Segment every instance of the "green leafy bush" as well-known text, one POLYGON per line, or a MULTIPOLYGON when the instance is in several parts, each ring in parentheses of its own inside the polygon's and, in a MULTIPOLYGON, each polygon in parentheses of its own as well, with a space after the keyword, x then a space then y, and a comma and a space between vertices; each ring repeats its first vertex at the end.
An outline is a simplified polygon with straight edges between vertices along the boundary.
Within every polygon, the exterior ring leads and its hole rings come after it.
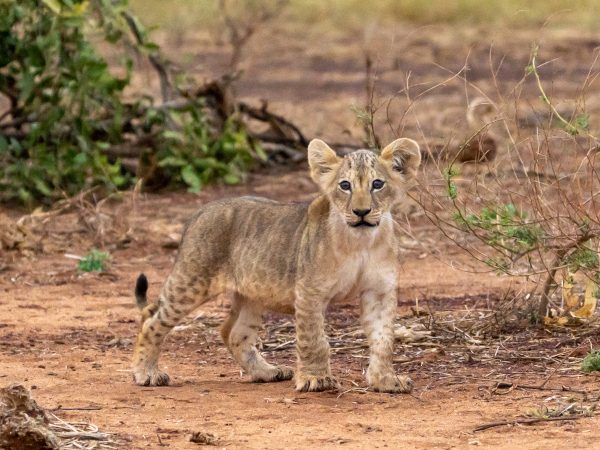
POLYGON ((486 240, 488 244, 492 244, 500 243, 513 252, 521 252, 530 248, 539 243, 543 236, 543 230, 534 224, 527 223, 526 219, 527 217, 526 213, 518 211, 513 204, 503 204, 492 207, 486 207, 482 208, 479 214, 468 214, 465 216, 460 212, 455 212, 454 219, 461 226, 465 228, 478 228, 486 232, 486 240))
POLYGON ((236 184, 240 182, 244 171, 252 164, 256 157, 249 151, 254 147, 258 158, 265 159, 260 147, 252 143, 242 127, 231 120, 227 121, 219 139, 212 139, 206 119, 197 108, 190 107, 186 110, 170 113, 170 119, 179 125, 180 131, 167 130, 162 132, 158 154, 158 166, 172 179, 180 182, 188 186, 190 191, 196 192, 212 181, 218 179, 227 184, 236 184))
POLYGON ((152 160, 167 180, 182 183, 197 191, 216 178, 235 184, 260 151, 248 137, 242 125, 230 120, 223 129, 209 130, 202 101, 191 101, 183 107, 171 108, 164 105, 155 106, 153 99, 143 96, 124 99, 124 91, 129 84, 132 70, 131 51, 151 55, 157 55, 158 46, 149 40, 141 24, 127 12, 127 0, 6 0, 0 3, 0 93, 10 101, 9 110, 0 112, 0 201, 18 201, 30 205, 40 200, 50 201, 99 184, 110 191, 128 186, 136 174, 130 169, 126 170, 114 149, 120 147, 137 147, 152 155, 152 160), (102 41, 114 57, 110 67, 91 42, 102 41))
POLYGON ((121 101, 122 92, 129 80, 130 61, 125 61, 123 75, 119 77, 111 74, 105 61, 96 52, 84 33, 93 6, 104 20, 100 28, 104 31, 106 38, 113 42, 119 38, 110 23, 116 19, 118 7, 112 7, 109 2, 50 1, 26 0, 11 0, 0 3, 0 91, 11 101, 10 120, 3 122, 0 131, 0 192, 3 200, 16 198, 27 204, 38 198, 58 196, 62 192, 72 193, 89 185, 100 183, 113 188, 124 186, 128 181, 122 172, 118 161, 111 161, 101 152, 113 143, 120 141, 123 132, 121 118, 125 106, 121 101))
POLYGON ((513 204, 500 204, 483 208, 477 213, 468 213, 456 208, 453 217, 454 221, 461 230, 478 235, 481 241, 492 248, 497 249, 502 256, 493 258, 487 258, 483 261, 497 272, 506 272, 510 266, 511 259, 527 253, 543 242, 544 232, 538 225, 528 222, 526 213, 518 210, 513 204))
MULTIPOLYGON (((536 318, 536 322, 547 315, 551 296, 559 292, 559 276, 567 283, 574 283, 573 274, 580 272, 579 283, 583 278, 592 290, 588 296, 598 298, 600 291, 600 258, 598 249, 600 233, 593 208, 586 199, 577 200, 565 195, 560 185, 541 181, 542 176, 552 177, 552 166, 548 170, 549 175, 538 172, 525 173, 527 180, 521 193, 518 188, 508 193, 510 197, 520 198, 521 207, 502 201, 507 198, 502 191, 497 191, 491 199, 487 194, 491 191, 486 185, 486 193, 468 188, 459 190, 455 181, 459 171, 452 165, 440 171, 444 184, 444 203, 434 196, 435 209, 449 211, 452 220, 447 219, 434 210, 431 205, 426 205, 426 210, 430 217, 446 235, 477 260, 484 263, 496 272, 513 276, 528 277, 546 273, 545 279, 540 284, 542 290, 536 318)), ((598 182, 597 174, 592 171, 588 173, 580 169, 563 179, 576 179, 578 186, 586 186, 582 193, 598 182)), ((548 143, 534 155, 534 165, 542 166, 552 160, 548 143)), ((586 128, 580 125, 578 133, 586 128)), ((581 166, 588 162, 584 159, 581 166)))

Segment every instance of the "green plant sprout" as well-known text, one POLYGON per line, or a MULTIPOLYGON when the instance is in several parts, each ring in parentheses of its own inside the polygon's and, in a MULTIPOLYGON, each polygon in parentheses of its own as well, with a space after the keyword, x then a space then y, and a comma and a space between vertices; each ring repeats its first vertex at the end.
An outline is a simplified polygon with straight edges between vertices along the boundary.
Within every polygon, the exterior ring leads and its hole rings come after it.
POLYGON ((91 249, 78 263, 78 267, 79 271, 84 272, 101 272, 105 271, 111 258, 110 254, 106 252, 95 249, 91 249))
POLYGON ((593 350, 583 359, 582 364, 582 370, 585 372, 600 372, 600 350, 593 350))

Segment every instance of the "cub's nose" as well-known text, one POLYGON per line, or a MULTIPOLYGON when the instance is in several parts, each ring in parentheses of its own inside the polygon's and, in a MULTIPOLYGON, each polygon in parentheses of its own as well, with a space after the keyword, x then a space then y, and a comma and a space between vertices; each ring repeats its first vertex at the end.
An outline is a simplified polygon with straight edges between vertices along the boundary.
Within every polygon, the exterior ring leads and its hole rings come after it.
POLYGON ((363 218, 371 212, 371 209, 354 209, 352 210, 354 214, 361 218, 363 218))

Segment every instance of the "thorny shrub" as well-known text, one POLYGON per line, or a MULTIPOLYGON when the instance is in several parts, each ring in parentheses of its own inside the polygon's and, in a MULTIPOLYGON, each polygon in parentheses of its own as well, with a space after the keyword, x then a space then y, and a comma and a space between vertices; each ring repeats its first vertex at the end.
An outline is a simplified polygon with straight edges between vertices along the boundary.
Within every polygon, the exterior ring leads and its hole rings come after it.
MULTIPOLYGON (((521 83, 531 80, 540 94, 540 99, 546 110, 536 128, 536 133, 528 137, 516 136, 515 111, 508 108, 518 102, 518 98, 493 101, 490 95, 485 101, 494 107, 495 115, 458 146, 458 155, 476 137, 488 132, 501 144, 500 161, 479 161, 477 172, 461 176, 462 169, 456 157, 439 158, 433 177, 423 181, 416 199, 423 206, 426 215, 448 238, 461 247, 475 260, 485 264, 496 273, 525 278, 533 282, 541 295, 528 295, 539 300, 531 312, 531 320, 552 325, 557 323, 553 316, 569 316, 584 320, 594 312, 600 284, 599 240, 600 224, 598 197, 600 193, 600 174, 598 170, 598 139, 589 132, 589 115, 582 109, 586 102, 581 99, 568 117, 559 112, 545 91, 539 72, 538 51, 535 47, 521 83), (571 302, 564 298, 564 287, 575 282, 587 286, 584 300, 571 302)), ((595 76, 590 75, 581 91, 583 96, 595 76)))

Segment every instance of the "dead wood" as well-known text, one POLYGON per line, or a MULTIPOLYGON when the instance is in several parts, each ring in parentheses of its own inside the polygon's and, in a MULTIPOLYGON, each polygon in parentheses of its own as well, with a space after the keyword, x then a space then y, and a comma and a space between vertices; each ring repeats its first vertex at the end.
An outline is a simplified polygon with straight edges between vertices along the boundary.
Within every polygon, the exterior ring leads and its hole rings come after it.
POLYGON ((542 422, 559 421, 568 421, 577 420, 586 417, 592 417, 587 414, 581 414, 575 416, 555 417, 551 417, 525 418, 494 422, 478 426, 473 430, 474 432, 483 431, 492 428, 500 426, 513 425, 524 424, 528 425, 542 422))
POLYGON ((59 441, 55 434, 48 428, 49 420, 45 413, 30 396, 26 388, 18 384, 12 384, 0 390, 0 448, 19 450, 50 450, 59 449, 59 441))
MULTIPOLYGON (((46 411, 42 408, 31 398, 30 393, 25 387, 19 384, 12 384, 0 390, 0 449, 23 450, 64 450, 72 448, 83 449, 102 448, 113 449, 114 442, 109 434, 98 431, 98 427, 88 423, 69 423, 46 411)), ((102 408, 94 407, 84 408, 64 408, 64 410, 96 410, 102 408)))
MULTIPOLYGON (((285 5, 285 1, 279 0, 273 8, 266 9, 250 23, 243 25, 239 24, 230 16, 225 1, 220 2, 224 18, 225 26, 229 33, 234 50, 230 67, 230 72, 215 80, 210 80, 191 92, 184 92, 172 86, 169 62, 156 50, 149 53, 148 58, 160 81, 162 104, 133 112, 133 116, 124 120, 131 125, 145 115, 148 110, 153 109, 164 111, 179 111, 201 105, 208 119, 211 135, 216 138, 223 132, 227 123, 231 120, 236 121, 248 134, 251 140, 259 144, 267 154, 269 161, 276 163, 294 163, 306 159, 305 150, 308 144, 308 140, 299 128, 289 120, 268 110, 267 102, 263 101, 260 107, 255 107, 235 99, 231 83, 241 74, 237 69, 242 49, 255 31, 257 25, 276 16, 285 5), (268 132, 253 132, 252 120, 268 125, 268 132)), ((144 179, 160 176, 153 153, 159 136, 147 132, 133 125, 133 138, 126 140, 123 144, 113 146, 105 152, 112 158, 127 158, 125 169, 144 179)), ((123 16, 138 46, 142 47, 145 42, 144 32, 134 17, 125 11, 123 16)), ((156 184, 159 188, 163 183, 159 181, 156 184)))
POLYGON ((586 396, 590 393, 587 391, 575 389, 567 386, 553 387, 545 387, 545 382, 540 385, 532 385, 516 384, 509 382, 498 382, 494 388, 494 393, 499 389, 501 389, 509 391, 514 389, 527 390, 553 391, 566 392, 571 392, 581 394, 586 396))
MULTIPOLYGON (((163 103, 169 101, 170 96, 171 86, 169 79, 169 74, 167 68, 167 63, 157 51, 149 53, 148 58, 158 75, 160 80, 161 92, 163 103)), ((143 47, 144 41, 143 33, 138 24, 135 17, 127 12, 123 12, 122 15, 131 31, 138 45, 143 47)))

